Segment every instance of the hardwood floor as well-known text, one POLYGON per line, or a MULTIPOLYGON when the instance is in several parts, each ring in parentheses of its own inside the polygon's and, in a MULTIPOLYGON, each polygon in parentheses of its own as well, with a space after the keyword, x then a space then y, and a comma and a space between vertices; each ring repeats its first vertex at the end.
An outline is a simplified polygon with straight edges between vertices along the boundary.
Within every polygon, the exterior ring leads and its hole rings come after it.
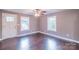
POLYGON ((0 49, 3 50, 79 50, 79 44, 65 41, 60 39, 48 36, 41 34, 33 34, 35 35, 31 35, 17 38, 12 38, 4 40, 0 42, 0 49))

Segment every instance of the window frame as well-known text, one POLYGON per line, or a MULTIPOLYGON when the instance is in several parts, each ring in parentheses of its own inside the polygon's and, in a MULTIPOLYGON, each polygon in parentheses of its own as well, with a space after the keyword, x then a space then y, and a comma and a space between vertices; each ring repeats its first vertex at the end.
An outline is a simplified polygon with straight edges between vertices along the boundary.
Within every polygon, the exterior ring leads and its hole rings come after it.
POLYGON ((30 20, 29 16, 21 16, 20 19, 20 26, 21 26, 22 26, 21 21, 22 23, 22 18, 27 18, 28 22, 28 29, 26 29, 22 30, 21 27, 20 28, 20 31, 29 31, 30 29, 30 22, 29 18, 30 20))
MULTIPOLYGON (((56 32, 57 30, 57 23, 56 16, 51 16, 47 16, 47 31, 52 31, 56 32), (49 29, 49 21, 50 19, 48 18, 53 18, 54 17, 55 19, 55 29, 49 29)), ((50 25, 50 27, 51 27, 51 26, 50 25)))
POLYGON ((16 17, 10 16, 6 16, 6 22, 13 22, 15 18, 16 17))

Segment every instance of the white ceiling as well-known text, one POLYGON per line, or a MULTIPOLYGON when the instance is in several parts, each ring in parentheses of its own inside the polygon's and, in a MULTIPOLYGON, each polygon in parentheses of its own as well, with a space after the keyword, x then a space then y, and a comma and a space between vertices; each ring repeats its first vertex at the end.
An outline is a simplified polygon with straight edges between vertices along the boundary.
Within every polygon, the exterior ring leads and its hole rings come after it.
MULTIPOLYGON (((33 15, 33 9, 5 9, 3 10, 14 12, 26 14, 31 15, 33 15)), ((40 9, 47 12, 45 13, 48 14, 58 12, 65 10, 63 9, 40 9)))

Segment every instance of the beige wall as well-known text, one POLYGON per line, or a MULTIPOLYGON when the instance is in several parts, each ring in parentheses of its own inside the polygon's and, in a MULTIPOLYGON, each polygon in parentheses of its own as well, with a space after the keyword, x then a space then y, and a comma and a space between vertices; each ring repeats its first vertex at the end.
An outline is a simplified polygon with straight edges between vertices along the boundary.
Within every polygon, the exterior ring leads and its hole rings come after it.
POLYGON ((0 11, 0 40, 2 37, 2 11, 0 11))
POLYGON ((79 9, 77 13, 77 18, 74 22, 75 26, 74 24, 74 39, 78 41, 79 41, 79 9))
POLYGON ((8 11, 1 10, 3 14, 4 13, 8 13, 17 15, 17 35, 23 34, 27 34, 28 33, 37 31, 37 19, 33 16, 24 14, 16 13, 8 11), (30 23, 30 30, 28 31, 20 31, 20 17, 22 16, 29 16, 30 21, 29 19, 30 23))
POLYGON ((58 12, 60 13, 50 14, 46 16, 42 16, 40 20, 41 20, 40 25, 41 28, 40 29, 41 32, 43 32, 56 35, 67 38, 71 39, 78 40, 79 35, 78 31, 79 29, 79 25, 78 27, 79 23, 79 19, 76 18, 78 18, 78 14, 77 14, 79 11, 77 10, 65 10, 67 11, 58 12), (56 16, 57 24, 57 31, 56 32, 52 31, 47 31, 47 16, 56 16), (77 39, 75 39, 76 37, 74 36, 77 36, 77 39), (76 21, 76 22, 75 23, 75 21, 76 21))
POLYGON ((18 29, 17 27, 18 31, 17 29, 19 35, 20 34, 24 34, 37 31, 37 20, 38 19, 34 18, 34 16, 29 16, 29 25, 30 23, 29 27, 30 25, 30 30, 28 31, 22 31, 21 33, 20 28, 20 17, 23 16, 28 16, 26 15, 21 15, 21 14, 17 17, 19 18, 18 21, 19 27, 17 24, 18 29))
POLYGON ((57 12, 59 13, 50 14, 46 16, 42 16, 39 18, 35 18, 34 16, 22 14, 12 12, 4 11, 0 11, 0 37, 1 37, 2 27, 1 29, 2 24, 1 19, 2 21, 2 14, 1 13, 4 12, 11 13, 12 14, 16 14, 17 16, 17 22, 18 20, 17 25, 17 30, 18 34, 17 32, 18 36, 20 34, 24 34, 32 32, 39 31, 51 34, 57 35, 63 37, 70 38, 68 39, 78 40, 79 42, 79 10, 65 10, 67 11, 57 12), (57 31, 56 32, 52 31, 47 31, 47 16, 54 16, 52 15, 56 16, 57 22, 57 31), (30 18, 30 31, 25 31, 21 32, 20 29, 20 16, 29 16, 30 18))

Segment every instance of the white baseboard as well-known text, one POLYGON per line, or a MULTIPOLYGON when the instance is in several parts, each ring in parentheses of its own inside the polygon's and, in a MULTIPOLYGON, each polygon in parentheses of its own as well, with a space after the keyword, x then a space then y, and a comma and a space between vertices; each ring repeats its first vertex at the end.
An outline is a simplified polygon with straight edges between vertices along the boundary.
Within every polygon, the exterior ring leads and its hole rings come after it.
POLYGON ((39 33, 39 31, 35 31, 35 32, 26 33, 26 34, 17 35, 12 37, 2 38, 0 41, 10 38, 19 37, 29 35, 39 33))
MULTIPOLYGON (((56 35, 43 32, 39 31, 35 31, 35 32, 28 33, 19 35, 13 36, 15 37, 19 37, 29 35, 39 33, 47 35, 54 37, 59 38, 63 40, 67 40, 67 41, 79 43, 79 41, 78 41, 71 39, 63 37, 56 35)), ((2 39, 4 38, 0 39, 0 41, 5 39, 2 39)), ((11 37, 10 37, 8 38, 13 38, 11 37)))
POLYGON ((2 40, 1 38, 0 41, 2 40))
POLYGON ((61 38, 59 39, 66 40, 72 42, 74 42, 79 43, 79 41, 78 41, 71 39, 63 37, 56 35, 43 32, 39 31, 39 33, 47 35, 54 37, 61 38))
POLYGON ((34 31, 36 32, 33 32, 25 34, 18 35, 15 37, 19 37, 29 35, 39 33, 39 31, 34 31))

